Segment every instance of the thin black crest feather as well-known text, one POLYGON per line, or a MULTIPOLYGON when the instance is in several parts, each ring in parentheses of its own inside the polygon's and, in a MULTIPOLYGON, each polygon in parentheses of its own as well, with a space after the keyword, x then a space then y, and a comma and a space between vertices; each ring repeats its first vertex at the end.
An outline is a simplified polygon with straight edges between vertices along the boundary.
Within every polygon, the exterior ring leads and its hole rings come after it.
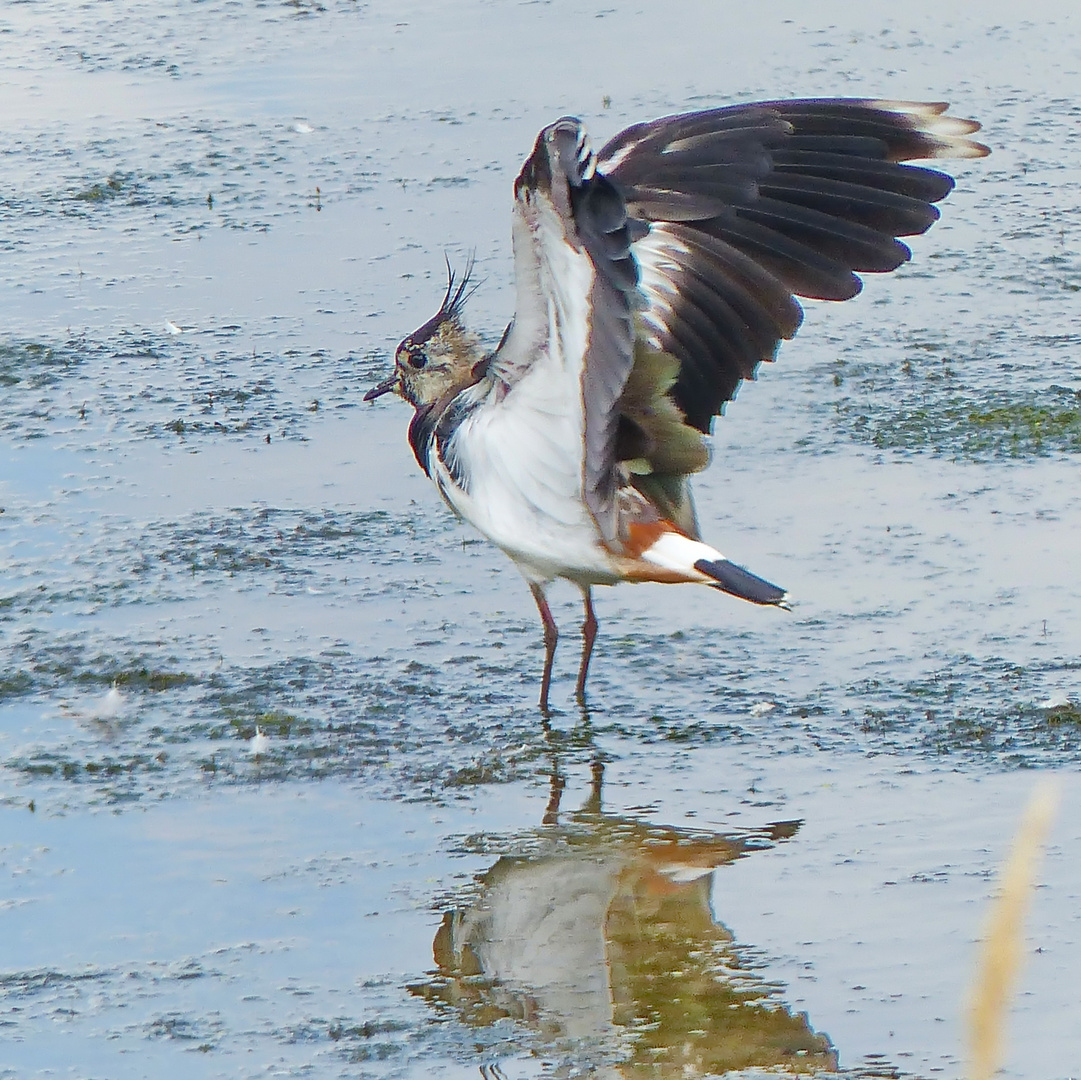
POLYGON ((448 255, 445 251, 444 256, 447 268, 448 282, 445 294, 436 313, 406 339, 413 345, 423 345, 435 334, 444 321, 459 319, 465 304, 479 287, 480 282, 470 284, 476 255, 470 251, 460 282, 448 255))
POLYGON ((460 282, 457 282, 456 274, 451 264, 449 256, 445 251, 444 256, 448 274, 448 283, 446 293, 440 307, 439 314, 444 318, 455 318, 459 316, 465 304, 475 291, 479 288, 480 282, 470 283, 475 263, 475 252, 470 250, 460 282))

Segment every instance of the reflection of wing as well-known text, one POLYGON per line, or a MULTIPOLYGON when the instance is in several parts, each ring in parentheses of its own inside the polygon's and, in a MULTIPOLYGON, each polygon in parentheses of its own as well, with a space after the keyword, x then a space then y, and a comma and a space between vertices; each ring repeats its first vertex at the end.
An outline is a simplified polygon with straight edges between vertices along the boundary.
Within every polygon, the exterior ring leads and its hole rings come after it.
MULTIPOLYGON (((480 878, 481 890, 463 910, 447 911, 433 945, 439 976, 409 989, 434 1002, 451 1003, 466 1022, 484 1026, 511 1015, 535 1030, 544 1056, 569 1052, 582 1073, 594 1055, 606 1057, 617 1047, 622 1060, 603 1074, 612 1077, 684 1077, 693 1062, 695 1074, 719 1075, 738 1069, 785 1069, 785 1073, 835 1071, 838 1060, 828 1037, 811 1029, 806 1013, 793 1013, 755 964, 748 965, 731 932, 715 920, 711 902, 712 869, 793 835, 799 823, 790 822, 730 836, 660 826, 599 813, 599 797, 594 811, 581 814, 570 832, 544 830, 541 849, 526 856, 504 856, 480 878)), ((523 845, 536 850, 538 837, 529 837, 523 845)))
POLYGON ((529 468, 553 471, 550 487, 584 484, 586 503, 607 539, 615 537, 614 447, 618 417, 616 406, 633 363, 634 335, 632 311, 638 302, 636 263, 630 253, 631 234, 623 200, 611 183, 595 172, 595 159, 580 122, 566 117, 542 131, 515 184, 513 232, 517 294, 515 319, 493 361, 490 373, 508 389, 504 404, 518 412, 519 438, 559 443, 554 454, 529 458, 529 468), (560 419, 571 416, 574 427, 558 430, 560 419))
POLYGON ((895 238, 922 233, 939 217, 934 205, 952 189, 952 179, 936 171, 899 164, 914 159, 983 157, 988 148, 965 137, 980 125, 945 116, 945 104, 833 99, 743 105, 671 117, 631 127, 611 140, 598 154, 598 166, 619 189, 631 217, 650 224, 648 234, 633 245, 648 306, 643 318, 652 344, 678 358, 682 367, 672 394, 691 423, 703 431, 761 360, 772 359, 780 340, 794 335, 803 313, 794 296, 838 300, 854 297, 862 285, 855 272, 890 272, 910 257, 909 249, 895 238))
POLYGON ((531 999, 549 1024, 557 1024, 560 1035, 576 1038, 601 1037, 611 1029, 612 999, 604 927, 625 859, 620 854, 591 852, 530 860, 503 859, 486 875, 484 900, 452 920, 442 940, 443 960, 460 970, 463 955, 475 959, 480 974, 531 999))

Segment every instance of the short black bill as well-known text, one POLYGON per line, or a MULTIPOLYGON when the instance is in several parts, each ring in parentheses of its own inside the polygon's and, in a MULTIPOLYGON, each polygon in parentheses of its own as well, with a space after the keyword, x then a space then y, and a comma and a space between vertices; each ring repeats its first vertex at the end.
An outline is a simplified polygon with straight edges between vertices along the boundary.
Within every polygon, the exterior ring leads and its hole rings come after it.
POLYGON ((363 401, 371 401, 385 394, 396 390, 399 382, 399 374, 396 372, 391 376, 368 391, 364 396, 363 401))

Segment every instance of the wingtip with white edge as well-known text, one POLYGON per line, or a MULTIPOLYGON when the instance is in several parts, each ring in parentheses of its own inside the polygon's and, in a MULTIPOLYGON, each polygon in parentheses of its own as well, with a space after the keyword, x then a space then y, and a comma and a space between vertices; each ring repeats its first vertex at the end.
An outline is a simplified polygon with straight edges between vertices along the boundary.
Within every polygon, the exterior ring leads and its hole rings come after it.
POLYGON ((873 99, 866 102, 866 106, 911 117, 919 131, 930 137, 934 144, 929 150, 928 158, 975 159, 990 155, 990 148, 982 143, 966 137, 982 129, 978 121, 946 114, 948 102, 922 102, 888 99, 873 99))

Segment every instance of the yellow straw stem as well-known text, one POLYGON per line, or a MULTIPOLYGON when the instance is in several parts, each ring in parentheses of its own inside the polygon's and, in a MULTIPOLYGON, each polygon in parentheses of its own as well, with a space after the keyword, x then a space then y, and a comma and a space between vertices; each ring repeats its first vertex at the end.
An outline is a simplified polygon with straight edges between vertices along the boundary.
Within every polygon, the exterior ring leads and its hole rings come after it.
POLYGON ((1000 874, 1000 887, 992 902, 979 955, 969 1014, 970 1080, 990 1080, 1002 1066, 1003 1040, 1008 1006, 1015 988, 1023 951, 1023 921, 1034 884, 1042 849, 1059 801, 1059 784, 1051 780, 1043 780, 1036 785, 1016 834, 1010 854, 1000 874))

